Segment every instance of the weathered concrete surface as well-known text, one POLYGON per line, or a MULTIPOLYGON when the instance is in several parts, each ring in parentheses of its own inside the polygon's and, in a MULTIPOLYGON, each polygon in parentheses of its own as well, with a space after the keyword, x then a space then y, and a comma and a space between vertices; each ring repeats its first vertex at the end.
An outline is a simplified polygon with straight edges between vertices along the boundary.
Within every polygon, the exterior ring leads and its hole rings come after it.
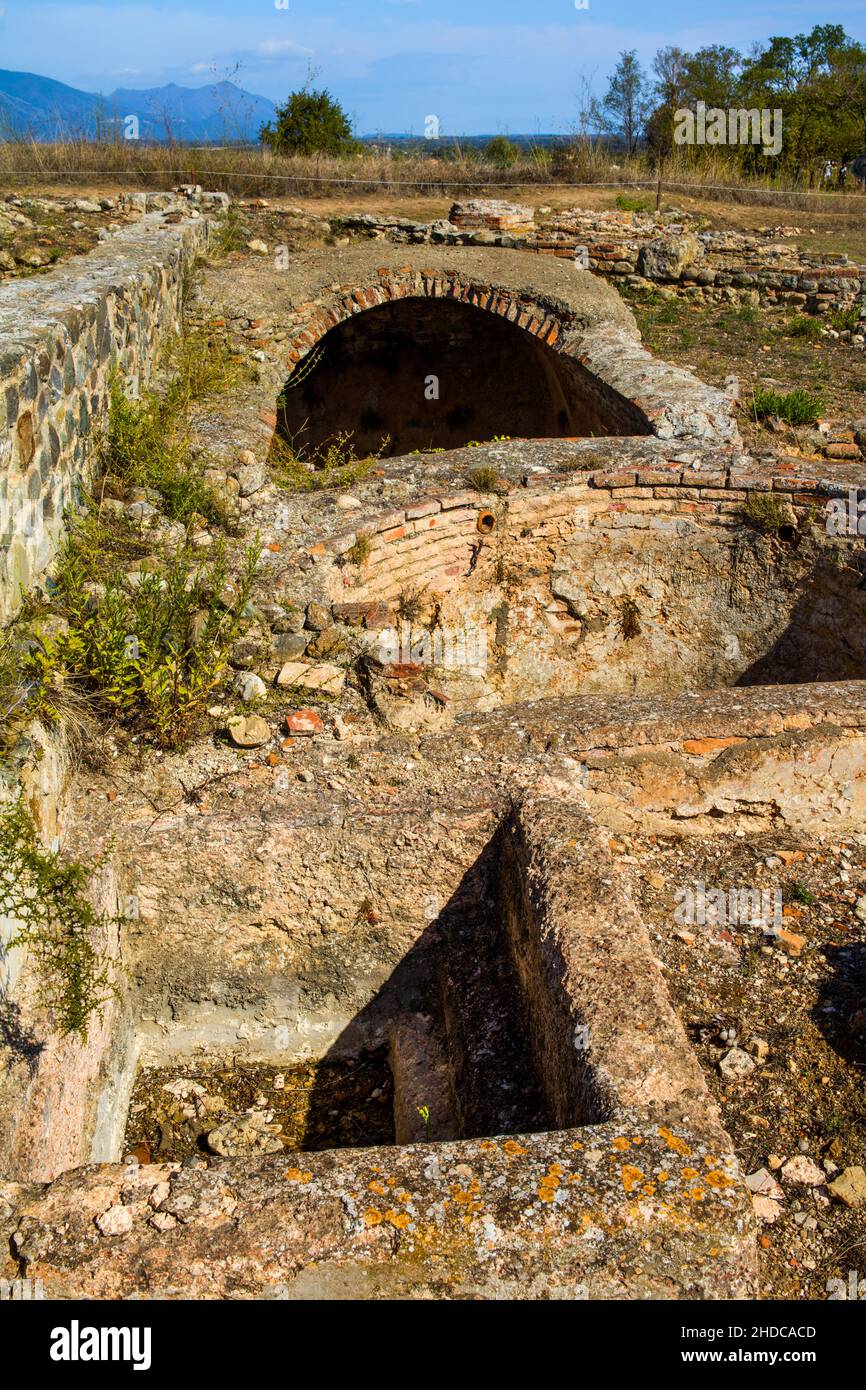
POLYGON ((309 1154, 251 1161, 214 1159, 206 1169, 107 1166, 68 1173, 47 1189, 0 1184, 0 1227, 5 1255, 0 1271, 41 1280, 47 1298, 156 1298, 417 1299, 730 1298, 754 1295, 753 1217, 730 1154, 716 1150, 675 1115, 647 1123, 642 1114, 625 1114, 607 1125, 510 1139, 309 1154), (122 1234, 102 1236, 96 1221, 119 1207, 111 1222, 122 1234))
MULTIPOLYGON (((135 1052, 135 1024, 127 996, 126 981, 120 961, 121 943, 117 922, 110 922, 92 943, 109 964, 118 992, 91 1021, 86 1038, 58 1036, 39 998, 38 983, 25 952, 14 952, 18 977, 8 989, 0 983, 0 1173, 12 1179, 49 1180, 66 1169, 115 1155, 121 1138, 135 1052)), ((92 882, 89 894, 97 910, 116 917, 119 906, 113 863, 106 864, 92 882)))
POLYGON ((616 1114, 622 1109, 652 1109, 674 1105, 720 1144, 725 1143, 717 1112, 709 1098, 701 1069, 671 1005, 664 980, 652 954, 648 933, 607 848, 608 834, 588 817, 579 803, 580 793, 564 779, 554 779, 522 797, 503 831, 501 906, 525 991, 535 1054, 559 1124, 568 1125, 589 1113, 616 1114))

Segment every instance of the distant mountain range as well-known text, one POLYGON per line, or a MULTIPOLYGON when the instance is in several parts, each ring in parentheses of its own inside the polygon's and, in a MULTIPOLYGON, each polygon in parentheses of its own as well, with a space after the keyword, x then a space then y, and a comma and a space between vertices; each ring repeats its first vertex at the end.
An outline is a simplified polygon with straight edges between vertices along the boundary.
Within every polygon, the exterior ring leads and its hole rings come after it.
POLYGON ((180 140, 186 142, 235 141, 247 143, 257 141, 261 125, 275 118, 275 103, 245 91, 227 80, 191 89, 172 84, 152 89, 118 89, 107 95, 88 93, 36 74, 0 69, 0 139, 25 136, 44 141, 98 136, 116 130, 123 136, 125 123, 131 115, 138 120, 138 138, 148 141, 180 140))

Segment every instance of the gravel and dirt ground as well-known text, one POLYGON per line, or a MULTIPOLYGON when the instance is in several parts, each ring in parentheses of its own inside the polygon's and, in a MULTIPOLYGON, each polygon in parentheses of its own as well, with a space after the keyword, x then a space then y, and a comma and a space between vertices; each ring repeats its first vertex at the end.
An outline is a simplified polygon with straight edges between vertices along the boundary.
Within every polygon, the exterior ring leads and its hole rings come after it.
POLYGON ((673 999, 698 1054, 747 1177, 767 1171, 751 1182, 763 1214, 759 1250, 766 1297, 825 1298, 827 1281, 862 1268, 866 1243, 863 1214, 829 1198, 825 1185, 847 1168, 866 1165, 866 904, 866 839, 860 835, 850 842, 801 844, 771 836, 668 840, 636 839, 618 844, 622 865, 636 875, 638 899, 673 999), (697 884, 709 890, 754 889, 767 892, 771 921, 778 901, 785 937, 774 938, 752 912, 739 913, 750 920, 713 920, 708 896, 704 923, 689 922, 685 888, 693 887, 693 917, 697 915, 697 884), (734 1049, 752 1059, 751 1069, 737 1055, 733 1065, 725 1062, 734 1049), (809 1162, 788 1168, 799 1156, 809 1162))

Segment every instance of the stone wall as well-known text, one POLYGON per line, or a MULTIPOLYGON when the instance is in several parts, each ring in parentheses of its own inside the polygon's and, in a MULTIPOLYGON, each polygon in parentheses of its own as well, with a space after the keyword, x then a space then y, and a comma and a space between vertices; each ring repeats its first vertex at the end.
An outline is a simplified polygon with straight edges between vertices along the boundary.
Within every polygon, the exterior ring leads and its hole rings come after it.
POLYGON ((601 276, 647 290, 655 285, 674 286, 687 297, 725 302, 779 303, 816 313, 859 306, 866 312, 866 266, 853 264, 847 256, 800 250, 791 240, 801 229, 770 227, 749 232, 713 231, 691 233, 687 214, 672 216, 575 209, 553 213, 548 209, 512 208, 505 215, 497 202, 480 200, 472 204, 454 206, 450 219, 419 224, 400 217, 376 217, 368 212, 341 217, 342 227, 396 243, 501 247, 577 263, 601 276))
POLYGON ((179 328, 184 278, 198 250, 207 242, 207 219, 182 221, 178 211, 146 213, 137 224, 108 237, 93 253, 42 276, 10 282, 0 287, 0 621, 8 622, 20 606, 21 595, 36 585, 56 554, 65 512, 75 505, 93 473, 95 436, 105 417, 110 377, 115 368, 134 391, 149 379, 161 347, 179 328))

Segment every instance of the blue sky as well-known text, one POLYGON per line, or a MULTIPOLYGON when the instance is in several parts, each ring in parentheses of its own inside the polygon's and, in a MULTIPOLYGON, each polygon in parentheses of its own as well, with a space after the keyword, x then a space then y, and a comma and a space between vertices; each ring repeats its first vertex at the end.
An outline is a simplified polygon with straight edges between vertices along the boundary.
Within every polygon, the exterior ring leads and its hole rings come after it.
POLYGON ((289 0, 289 9, 277 8, 281 0, 92 0, 0 0, 0 67, 38 72, 87 90, 108 92, 117 87, 150 87, 172 81, 192 87, 229 75, 246 89, 279 101, 305 78, 309 62, 350 113, 360 133, 378 130, 423 132, 426 115, 438 115, 443 134, 563 132, 574 122, 582 76, 599 92, 620 50, 634 47, 647 65, 658 47, 672 42, 691 49, 716 41, 746 49, 753 40, 810 29, 815 23, 840 22, 852 36, 866 41, 866 7, 861 0, 844 0, 838 4, 735 0, 703 9, 691 0, 589 0, 589 10, 577 11, 573 0, 289 0))

